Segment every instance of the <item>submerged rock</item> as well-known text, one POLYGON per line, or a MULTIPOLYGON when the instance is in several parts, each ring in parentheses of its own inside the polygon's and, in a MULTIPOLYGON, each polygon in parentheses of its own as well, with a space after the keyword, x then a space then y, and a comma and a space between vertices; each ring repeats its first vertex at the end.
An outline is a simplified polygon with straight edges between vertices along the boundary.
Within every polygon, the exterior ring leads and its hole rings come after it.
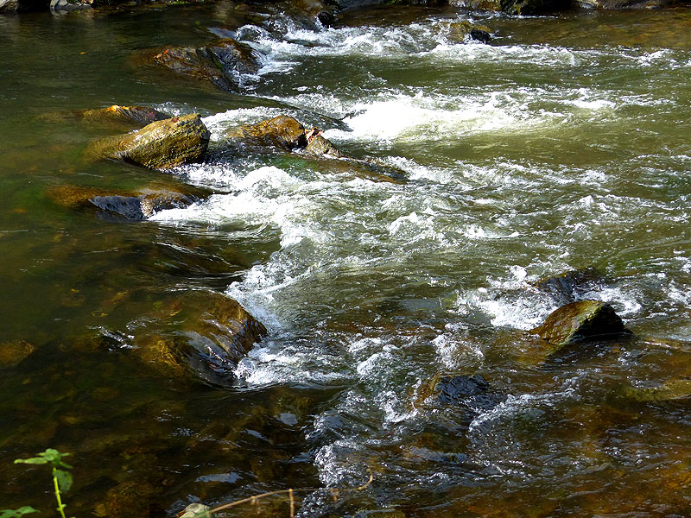
POLYGON ((106 493, 105 500, 105 515, 111 518, 147 518, 151 515, 152 507, 152 498, 155 494, 155 489, 149 482, 126 481, 111 489, 106 493))
POLYGON ((291 151, 297 148, 304 148, 308 144, 304 126, 291 116, 278 116, 271 119, 262 121, 255 124, 245 125, 228 130, 225 134, 230 140, 229 144, 237 146, 261 147, 276 148, 282 151, 291 151))
POLYGON ((157 121, 162 121, 171 117, 166 114, 149 107, 137 106, 129 106, 111 105, 110 107, 86 110, 77 112, 77 116, 85 122, 92 123, 126 123, 144 126, 157 121))
POLYGON ((7 342, 0 343, 0 369, 13 367, 19 364, 33 353, 36 349, 35 345, 23 340, 16 340, 7 342))
POLYGON ((625 327, 621 319, 610 305, 600 301, 586 300, 567 304, 559 308, 550 314, 542 325, 530 331, 553 345, 553 353, 567 345, 593 339, 610 337, 630 333, 625 327))
POLYGON ((184 116, 167 119, 149 124, 140 130, 124 136, 118 136, 102 139, 92 144, 87 152, 91 156, 96 157, 117 159, 149 168, 163 170, 186 164, 202 161, 206 152, 211 134, 202 121, 199 114, 191 114, 184 116))
POLYGON ((430 398, 438 405, 458 407, 467 412, 470 420, 480 412, 490 410, 507 399, 506 395, 491 389, 490 385, 482 375, 477 375, 435 376, 432 380, 422 387, 417 399, 419 404, 430 398))
POLYGON ((691 379, 674 379, 655 387, 629 387, 623 390, 624 397, 630 400, 646 403, 649 402, 663 402, 691 398, 691 379))
POLYGON ((48 191, 48 196, 57 204, 66 208, 80 210, 97 210, 109 214, 121 216, 131 220, 141 220, 149 218, 160 211, 175 208, 184 208, 199 200, 200 196, 195 192, 183 192, 171 190, 149 190, 139 193, 125 192, 121 191, 116 192, 86 187, 68 185, 56 187, 48 191))
POLYGON ((197 48, 189 47, 171 47, 155 54, 152 59, 154 63, 164 66, 175 73, 199 80, 210 82, 216 86, 227 91, 236 91, 242 84, 242 75, 256 74, 260 67, 259 55, 248 46, 231 38, 225 38, 208 45, 197 48))
POLYGON ((232 369, 267 332, 265 327, 248 313, 238 302, 218 293, 203 291, 187 291, 157 297, 153 304, 153 309, 140 320, 145 324, 136 329, 133 340, 138 356, 168 375, 178 377, 190 372, 195 376, 212 383, 224 384, 232 380, 232 369))
POLYGON ((472 40, 487 44, 491 41, 490 29, 484 26, 475 25, 469 21, 464 20, 457 22, 452 22, 449 26, 448 39, 453 42, 458 43, 462 43, 468 40, 472 40))

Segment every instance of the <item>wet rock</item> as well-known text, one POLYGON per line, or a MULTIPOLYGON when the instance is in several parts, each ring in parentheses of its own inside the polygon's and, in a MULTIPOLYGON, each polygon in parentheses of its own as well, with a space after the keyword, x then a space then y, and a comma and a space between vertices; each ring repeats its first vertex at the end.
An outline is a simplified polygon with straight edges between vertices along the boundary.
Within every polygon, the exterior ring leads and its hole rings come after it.
POLYGON ((304 126, 291 116, 278 116, 271 119, 250 125, 245 125, 227 130, 226 135, 230 140, 230 144, 236 146, 263 147, 276 148, 283 151, 291 151, 297 148, 303 148, 307 146, 307 139, 304 126))
POLYGON ((452 0, 452 5, 458 7, 476 10, 483 10, 502 11, 508 14, 519 15, 528 15, 541 14, 566 10, 572 7, 573 3, 571 0, 452 0))
POLYGON ((651 402, 662 402, 686 399, 691 398, 691 379, 673 379, 654 387, 629 387, 623 390, 623 394, 625 398, 633 401, 646 403, 651 402))
POLYGON ((90 9, 92 6, 93 0, 51 0, 50 4, 50 8, 51 12, 65 12, 77 10, 82 9, 90 9))
POLYGON ((203 123, 199 114, 191 114, 185 116, 172 118, 152 123, 137 131, 124 136, 118 136, 102 139, 92 144, 86 153, 93 157, 117 159, 152 169, 165 170, 181 165, 202 161, 207 149, 210 137, 210 132, 203 123))
POLYGON ((221 294, 204 291, 187 291, 145 299, 152 309, 139 320, 144 323, 133 332, 133 342, 140 358, 161 368, 173 377, 184 377, 185 372, 191 372, 196 376, 213 384, 223 384, 232 380, 232 369, 267 332, 265 327, 255 319, 237 302, 221 294))
POLYGON ((48 195, 54 202, 63 207, 71 209, 93 210, 112 215, 116 215, 132 220, 141 220, 149 218, 160 211, 175 208, 184 208, 199 200, 201 196, 191 193, 185 193, 171 190, 157 191, 145 191, 141 193, 125 192, 116 192, 86 187, 68 185, 57 187, 49 190, 48 195))
POLYGON ((288 12, 299 22, 303 20, 303 26, 308 29, 315 30, 319 28, 316 22, 325 25, 329 25, 333 23, 335 19, 335 15, 336 11, 334 5, 328 5, 324 2, 320 0, 292 0, 291 5, 293 13, 288 12))
POLYGON ((226 91, 234 91, 241 87, 243 82, 243 75, 254 74, 260 69, 259 55, 248 46, 231 38, 225 38, 208 45, 197 48, 187 47, 171 47, 155 54, 151 60, 156 64, 161 65, 178 74, 195 79, 209 82, 226 91))
POLYGON ((152 498, 155 493, 154 487, 150 483, 133 481, 122 482, 122 483, 108 491, 105 498, 105 507, 106 515, 110 518, 146 518, 151 516, 152 506, 152 498))
POLYGON ((318 135, 310 139, 305 149, 305 153, 318 157, 341 158, 346 156, 338 150, 332 143, 321 135, 318 135))
POLYGON ((625 327, 621 319, 610 305, 600 301, 586 300, 567 304, 559 308, 550 314, 542 325, 529 331, 538 335, 552 345, 552 353, 567 345, 593 339, 610 337, 630 333, 625 327))
POLYGON ((472 40, 487 44, 491 41, 490 29, 484 26, 475 25, 469 21, 465 20, 451 23, 449 27, 448 39, 453 42, 458 43, 463 43, 469 40, 472 40))
POLYGON ((19 9, 19 0, 0 0, 0 14, 9 13, 16 13, 19 9))
POLYGON ((506 400, 506 395, 493 390, 482 375, 476 374, 471 376, 467 375, 445 376, 437 375, 430 381, 422 386, 417 399, 418 405, 431 398, 437 405, 458 407, 468 412, 471 419, 480 412, 490 410, 502 402, 506 400))
POLYGON ((33 353, 36 348, 33 344, 23 340, 16 340, 7 342, 0 343, 0 369, 13 367, 19 364, 33 353))
POLYGON ((542 279, 533 284, 533 287, 542 292, 549 294, 557 303, 561 305, 576 301, 583 294, 595 289, 605 281, 603 277, 595 268, 589 267, 584 269, 570 270, 553 277, 542 279))
POLYGON ((171 117, 166 114, 149 107, 137 106, 127 106, 113 105, 108 107, 95 109, 85 110, 77 112, 77 116, 86 123, 123 123, 134 124, 138 126, 144 126, 157 121, 162 121, 171 117))

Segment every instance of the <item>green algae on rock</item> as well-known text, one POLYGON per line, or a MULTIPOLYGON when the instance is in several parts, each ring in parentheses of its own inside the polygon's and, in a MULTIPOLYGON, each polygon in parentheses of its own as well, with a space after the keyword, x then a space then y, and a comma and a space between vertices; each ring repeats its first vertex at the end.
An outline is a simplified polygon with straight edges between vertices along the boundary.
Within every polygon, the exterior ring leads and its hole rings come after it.
POLYGON ((87 150, 87 154, 95 158, 106 158, 117 159, 152 169, 165 170, 181 165, 202 161, 207 150, 210 137, 210 133, 202 121, 199 114, 190 114, 185 116, 177 117, 154 122, 137 131, 127 135, 104 138, 93 143, 87 150))
POLYGON ((630 333, 625 327, 621 319, 610 305, 601 301, 585 300, 570 303, 562 306, 550 314, 542 325, 529 331, 538 335, 553 346, 554 353, 564 346, 587 340, 630 333))
POLYGON ((651 402, 663 402, 691 398, 691 379, 673 379, 654 387, 635 387, 633 386, 623 389, 622 394, 626 399, 638 402, 646 403, 651 402))

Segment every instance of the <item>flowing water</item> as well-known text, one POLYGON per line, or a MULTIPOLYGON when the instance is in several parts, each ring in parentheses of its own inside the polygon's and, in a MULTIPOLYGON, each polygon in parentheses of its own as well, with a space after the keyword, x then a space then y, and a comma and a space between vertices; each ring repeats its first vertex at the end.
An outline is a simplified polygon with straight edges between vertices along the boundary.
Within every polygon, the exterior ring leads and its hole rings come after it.
MULTIPOLYGON (((449 41, 449 23, 473 16, 447 9, 393 8, 350 13, 334 27, 305 30, 274 14, 255 15, 243 6, 217 2, 196 7, 0 17, 0 258, 0 342, 28 341, 36 352, 0 376, 0 491, 2 508, 32 505, 50 514, 53 505, 47 472, 11 464, 50 446, 71 453, 76 485, 66 497, 70 516, 114 513, 104 502, 115 485, 135 481, 152 503, 153 516, 174 515, 192 501, 219 504, 269 491, 300 487, 298 516, 690 516, 691 450, 689 398, 648 402, 622 396, 629 387, 652 387, 691 376, 691 262, 688 223, 691 212, 691 11, 592 13, 536 18, 472 15, 495 35, 491 45, 449 41), (128 332, 145 316, 137 289, 165 293, 187 288, 216 290, 236 299, 268 327, 269 335, 236 366, 233 386, 192 384, 160 374, 132 353, 128 332), (199 112, 212 132, 212 154, 204 164, 182 167, 167 175, 117 163, 86 161, 83 149, 107 130, 66 117, 48 121, 44 115, 115 104, 146 104, 175 115, 199 112), (534 283, 569 270, 590 268, 600 272, 575 297, 609 301, 637 338, 605 343, 545 361, 535 359, 536 341, 527 333, 564 301, 534 283), (226 128, 286 113, 325 129, 324 136, 353 157, 378 160, 406 171, 405 182, 389 182, 298 154, 224 154, 221 135, 226 128), (262 68, 256 76, 242 77, 243 93, 232 94, 137 63, 138 53, 167 44, 201 44, 229 31, 262 53, 262 68), (108 189, 136 188, 156 183, 198 185, 214 193, 205 201, 134 223, 59 207, 46 194, 59 185, 78 185, 108 189), (444 402, 432 388, 441 375, 482 375, 489 384, 494 404, 444 402), (84 336, 110 336, 108 347, 93 347, 84 336)), ((236 507, 233 515, 290 516, 286 499, 236 507)))

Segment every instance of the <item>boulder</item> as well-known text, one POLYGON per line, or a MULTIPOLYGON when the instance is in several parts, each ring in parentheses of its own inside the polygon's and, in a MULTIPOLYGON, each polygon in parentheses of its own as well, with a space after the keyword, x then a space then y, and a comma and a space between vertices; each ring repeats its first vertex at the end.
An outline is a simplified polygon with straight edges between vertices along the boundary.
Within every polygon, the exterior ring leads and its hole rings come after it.
POLYGON ((66 185, 50 189, 47 194, 55 203, 65 208, 76 210, 94 210, 106 214, 120 216, 132 220, 141 220, 149 218, 160 211, 175 208, 184 208, 200 199, 198 193, 190 191, 186 193, 169 189, 163 190, 148 190, 138 193, 122 191, 112 191, 80 186, 66 185))
POLYGON ((65 12, 83 9, 90 9, 92 6, 93 0, 50 0, 50 8, 51 12, 65 12))
POLYGON ((33 353, 36 348, 33 344, 23 340, 16 340, 7 342, 0 343, 0 369, 13 367, 16 366, 33 353))
POLYGON ((156 64, 161 65, 178 74, 200 80, 209 82, 226 91, 236 91, 243 83, 242 75, 255 74, 260 68, 259 55, 248 46, 231 38, 225 38, 208 45, 197 48, 189 47, 171 47, 155 54, 151 60, 156 64))
POLYGON ((144 126, 157 121, 162 121, 171 117, 166 114, 149 107, 137 106, 127 106, 114 105, 104 108, 85 110, 77 112, 77 116, 85 122, 92 123, 125 123, 138 126, 144 126))
POLYGON ((567 304, 559 308, 550 314, 542 325, 529 331, 550 343, 553 353, 567 345, 588 340, 611 337, 631 333, 625 328, 621 319, 610 305, 601 301, 585 300, 567 304))
POLYGON ((457 43, 463 43, 467 41, 472 40, 487 44, 491 41, 490 29, 484 26, 475 25, 469 21, 465 20, 457 22, 452 22, 449 26, 449 30, 447 38, 451 41, 457 43))
POLYGON ((117 159, 152 169, 165 170, 181 165, 202 161, 206 152, 211 134, 202 121, 199 114, 185 115, 151 123, 140 130, 123 136, 109 137, 98 141, 91 145, 87 152, 90 156, 95 157, 117 159))
POLYGON ((278 116, 271 119, 262 121, 256 124, 245 125, 228 130, 225 135, 229 138, 229 144, 236 146, 261 147, 276 148, 282 151, 291 151, 297 148, 305 148, 308 144, 304 126, 291 116, 278 116))

